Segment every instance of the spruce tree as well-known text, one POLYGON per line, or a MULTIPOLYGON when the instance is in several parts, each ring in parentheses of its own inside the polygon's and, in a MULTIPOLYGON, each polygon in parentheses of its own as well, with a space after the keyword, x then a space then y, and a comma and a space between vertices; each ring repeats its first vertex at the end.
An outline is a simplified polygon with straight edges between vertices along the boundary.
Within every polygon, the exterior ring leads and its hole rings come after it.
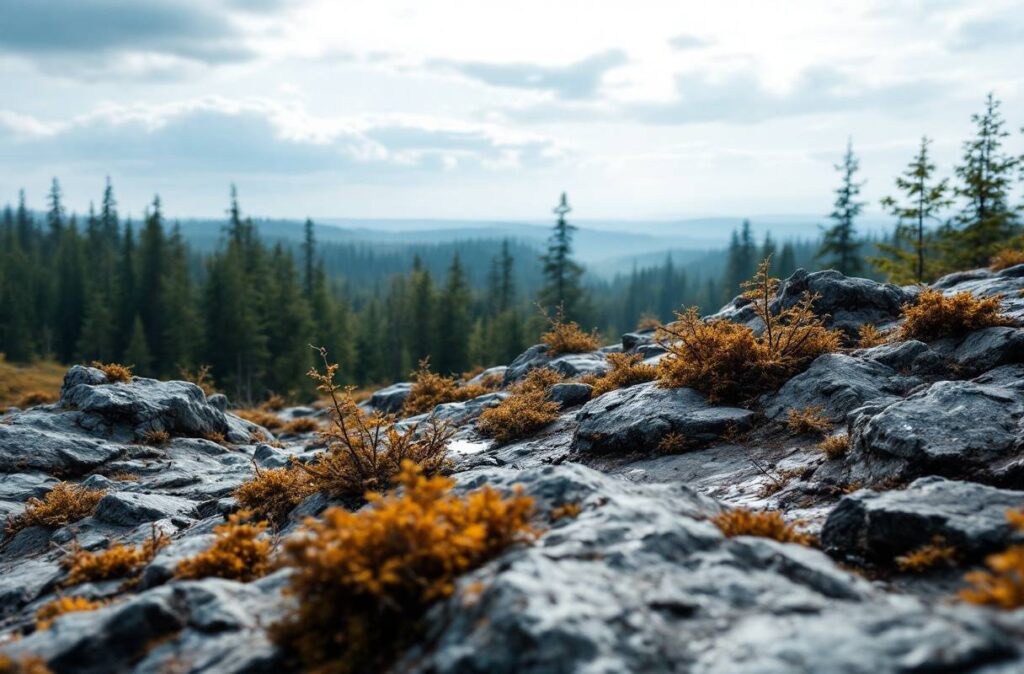
POLYGON ((168 362, 163 343, 166 329, 164 299, 166 278, 163 220, 160 198, 155 195, 140 236, 138 254, 138 314, 142 322, 146 337, 146 342, 152 361, 153 373, 163 374, 173 372, 173 363, 168 362))
POLYGON ((304 227, 304 240, 302 245, 303 263, 303 286, 306 298, 311 301, 314 293, 315 272, 316 264, 316 254, 314 224, 311 219, 307 218, 304 227))
POLYGON ((410 284, 410 353, 414 362, 418 363, 421 360, 430 356, 433 350, 433 336, 435 332, 434 322, 435 312, 435 293, 433 281, 428 270, 424 269, 418 256, 414 258, 410 284))
POLYGON ((438 335, 437 350, 433 362, 437 371, 446 374, 458 374, 468 369, 468 348, 469 334, 471 327, 469 315, 470 292, 467 286, 460 259, 457 253, 453 256, 444 288, 438 303, 438 335))
POLYGON ((146 341, 144 328, 140 317, 135 316, 125 352, 122 359, 125 364, 133 367, 136 374, 147 376, 151 375, 151 355, 146 341))
POLYGON ((777 264, 773 265, 778 275, 783 278, 786 278, 796 271, 796 258, 794 246, 791 241, 787 241, 783 246, 777 264))
POLYGON ((859 253, 861 243, 858 238, 856 228, 856 221, 865 203, 857 200, 863 183, 854 179, 859 167, 859 161, 855 158, 850 140, 842 163, 835 167, 841 174, 841 185, 836 191, 835 207, 830 216, 834 224, 824 231, 817 257, 824 259, 828 265, 845 275, 851 276, 861 272, 862 262, 859 253))
POLYGON ((115 351, 119 358, 123 359, 123 355, 127 348, 137 313, 138 301, 135 267, 135 244, 132 224, 130 220, 125 225, 124 234, 121 241, 120 253, 118 259, 116 282, 115 351))
POLYGON ((571 212, 566 193, 562 192, 559 205, 553 211, 558 217, 548 244, 547 252, 541 258, 545 283, 540 293, 539 300, 541 306, 547 311, 553 313, 561 310, 567 319, 579 321, 584 292, 581 283, 583 268, 572 259, 572 237, 577 228, 567 222, 566 215, 571 212))
POLYGON ((75 355, 85 313, 85 264, 82 247, 82 242, 77 230, 76 220, 73 215, 68 224, 60 229, 58 233, 60 238, 55 261, 56 279, 53 321, 54 348, 56 357, 62 362, 71 362, 75 355))

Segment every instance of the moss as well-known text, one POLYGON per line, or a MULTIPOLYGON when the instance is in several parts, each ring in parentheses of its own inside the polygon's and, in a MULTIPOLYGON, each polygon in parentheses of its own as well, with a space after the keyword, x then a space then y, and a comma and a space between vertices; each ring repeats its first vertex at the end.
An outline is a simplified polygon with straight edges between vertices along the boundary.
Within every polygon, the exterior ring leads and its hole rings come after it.
POLYGON ((899 339, 929 341, 948 336, 958 336, 987 327, 1013 325, 1013 320, 1001 314, 1000 297, 979 298, 967 291, 961 292, 948 296, 937 290, 927 288, 922 290, 916 304, 903 306, 904 322, 900 329, 899 339))
POLYGON ((42 630, 47 629, 57 617, 68 613, 90 611, 103 607, 106 603, 99 601, 93 601, 83 597, 61 596, 39 608, 35 614, 36 628, 42 630))
POLYGON ((797 543, 803 545, 811 545, 814 541, 814 537, 810 535, 799 531, 794 524, 787 523, 778 511, 753 511, 742 507, 724 511, 712 518, 712 522, 728 537, 742 536, 740 535, 763 537, 786 543, 797 543))
POLYGON ((6 534, 13 537, 18 531, 30 526, 41 526, 51 528, 57 528, 79 520, 90 515, 98 503, 107 493, 102 490, 93 490, 68 482, 60 482, 54 486, 44 499, 32 498, 28 499, 26 509, 23 513, 9 517, 6 524, 6 534))
POLYGON ((180 561, 175 569, 175 579, 198 579, 208 577, 222 578, 244 582, 250 582, 267 574, 271 568, 270 561, 271 543, 264 535, 268 526, 266 521, 246 522, 252 513, 240 511, 229 517, 229 521, 214 528, 215 540, 210 548, 194 556, 180 561))

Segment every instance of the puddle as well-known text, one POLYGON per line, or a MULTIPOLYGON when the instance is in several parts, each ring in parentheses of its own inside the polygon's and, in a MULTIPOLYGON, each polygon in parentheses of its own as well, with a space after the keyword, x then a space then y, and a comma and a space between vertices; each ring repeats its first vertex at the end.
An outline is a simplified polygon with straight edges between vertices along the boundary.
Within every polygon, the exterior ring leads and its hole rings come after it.
POLYGON ((453 452, 461 454, 473 454, 481 452, 489 447, 491 443, 484 441, 471 441, 460 439, 454 439, 448 445, 448 449, 453 452))

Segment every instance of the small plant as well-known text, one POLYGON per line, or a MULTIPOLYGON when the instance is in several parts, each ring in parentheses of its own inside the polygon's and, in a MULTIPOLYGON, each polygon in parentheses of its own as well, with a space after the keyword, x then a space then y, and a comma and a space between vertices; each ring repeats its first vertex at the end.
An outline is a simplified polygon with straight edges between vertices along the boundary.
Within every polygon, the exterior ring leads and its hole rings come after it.
POLYGON ((94 553, 83 550, 76 545, 61 563, 68 572, 68 576, 64 582, 65 587, 83 583, 125 578, 131 582, 154 557, 158 551, 169 543, 169 538, 162 532, 158 532, 154 526, 150 536, 140 546, 128 546, 121 544, 116 544, 109 548, 94 553))
POLYGON ((214 528, 215 540, 210 548, 192 557, 181 560, 175 569, 175 579, 195 579, 215 577, 247 582, 263 577, 270 569, 271 542, 264 535, 268 525, 266 521, 246 522, 252 515, 246 511, 239 511, 230 516, 227 522, 214 528))
POLYGON ((491 390, 480 384, 469 384, 460 386, 454 378, 444 376, 430 371, 428 358, 420 361, 418 369, 411 373, 413 383, 410 392, 403 405, 402 412, 404 416, 414 416, 432 411, 439 404, 465 401, 487 393, 491 390))
POLYGON ((573 519, 577 517, 583 510, 582 506, 576 502, 569 502, 556 507, 552 509, 549 515, 549 519, 553 523, 566 518, 573 519))
POLYGON ((675 431, 671 431, 663 436, 659 442, 656 449, 659 454, 670 455, 684 453, 689 449, 690 445, 684 434, 675 431))
POLYGON ((278 394, 272 394, 260 407, 265 410, 274 412, 282 410, 283 408, 287 406, 287 400, 282 396, 278 394))
POLYGON ((553 319, 544 314, 549 324, 548 330, 541 335, 541 342, 548 346, 548 355, 555 356, 563 354, 584 353, 594 351, 600 347, 599 337, 596 330, 589 333, 584 332, 577 322, 565 320, 564 307, 559 306, 553 319))
POLYGON ((658 329, 662 326, 662 322, 655 316, 648 314, 643 314, 639 319, 636 326, 636 331, 649 331, 658 329))
POLYGON ((297 434, 303 434, 315 432, 319 429, 319 424, 315 419, 308 417, 299 417, 285 423, 281 430, 284 433, 297 434))
POLYGON ((302 500, 315 491, 310 474, 296 466, 268 469, 262 469, 254 463, 255 477, 251 480, 243 483, 231 494, 243 507, 252 512, 258 517, 266 519, 275 527, 279 527, 286 523, 290 513, 302 500))
POLYGON ((952 546, 947 544, 942 536, 935 536, 931 542, 920 546, 905 554, 895 558, 896 565, 902 572, 921 573, 933 569, 939 565, 954 566, 957 559, 957 550, 952 546))
POLYGON ((59 395, 55 393, 47 391, 31 391, 22 395, 16 402, 16 406, 22 409, 25 409, 44 404, 49 404, 55 402, 59 399, 59 395))
POLYGON ((220 432, 214 431, 208 431, 201 435, 202 439, 221 445, 226 445, 226 439, 224 434, 220 432))
POLYGON ((744 297, 750 300, 755 313, 766 327, 759 336, 749 327, 722 320, 702 321, 696 306, 676 315, 678 320, 661 328, 658 333, 659 344, 670 353, 658 363, 662 385, 668 387, 691 387, 706 394, 711 401, 741 402, 777 388, 783 383, 806 368, 813 359, 822 354, 839 350, 841 333, 825 328, 821 318, 812 311, 817 296, 805 294, 799 303, 776 313, 771 310, 771 300, 776 295, 779 280, 768 276, 769 260, 764 260, 753 280, 745 283, 744 297))
POLYGON ((161 446, 165 445, 170 441, 171 437, 167 431, 161 430, 150 430, 143 433, 142 440, 145 444, 155 446, 161 446))
MULTIPOLYGON (((1024 607, 1024 545, 1019 544, 1011 546, 1003 552, 991 555, 985 559, 989 571, 977 571, 966 574, 965 579, 972 587, 961 590, 959 595, 962 600, 974 604, 991 606, 1007 610, 1012 610, 1024 607)), ((1020 532, 1024 532, 1024 510, 1012 510, 1007 513, 1007 519, 1020 532)))
POLYGON ((857 347, 863 349, 877 346, 888 343, 890 339, 891 333, 879 331, 873 324, 866 323, 861 325, 858 331, 858 338, 857 347))
POLYGON ((917 304, 903 306, 903 313, 905 320, 900 330, 900 339, 907 340, 913 339, 928 341, 948 336, 957 336, 988 327, 1013 325, 1013 321, 1001 313, 1000 296, 985 298, 978 298, 968 291, 959 292, 949 296, 944 295, 942 291, 926 288, 921 291, 917 304))
POLYGON ((824 454, 828 460, 836 460, 842 458, 849 450, 850 442, 849 435, 845 433, 827 436, 818 446, 818 447, 824 454))
POLYGON ((58 528, 91 515, 97 504, 107 493, 102 490, 93 490, 68 482, 60 482, 54 486, 44 499, 32 498, 28 499, 26 510, 20 514, 9 516, 6 525, 6 533, 10 537, 26 527, 35 526, 58 528))
POLYGON ((560 404, 547 399, 550 387, 562 380, 560 374, 546 368, 537 368, 530 371, 524 379, 509 388, 510 395, 496 406, 483 410, 477 422, 477 430, 484 435, 493 438, 502 443, 530 436, 559 417, 560 404))
POLYGON ((216 388, 210 374, 211 368, 209 365, 200 365, 195 371, 183 367, 179 367, 179 375, 183 380, 194 384, 200 387, 206 396, 211 396, 219 392, 216 388))
POLYGON ((14 657, 0 653, 0 674, 54 674, 47 666, 45 660, 40 657, 33 655, 25 655, 14 657))
POLYGON ((792 408, 788 410, 786 426, 792 434, 799 435, 815 433, 823 434, 830 431, 832 425, 831 421, 824 413, 821 405, 807 406, 801 409, 792 408))
POLYGON ((641 354, 609 353, 606 357, 611 366, 611 370, 592 380, 593 397, 599 396, 610 391, 652 381, 658 378, 658 371, 655 366, 644 363, 641 354))
POLYGON ((112 481, 127 482, 137 482, 140 478, 138 474, 125 471, 114 473, 108 476, 112 481))
POLYGON ((799 531, 793 524, 787 523, 778 511, 753 511, 743 507, 724 511, 713 517, 712 521, 728 538, 742 535, 763 537, 786 543, 797 543, 803 545, 811 545, 814 541, 813 536, 799 531))
POLYGON ((270 631, 275 641, 297 653, 306 671, 335 672, 383 671, 391 658, 419 634, 422 616, 433 602, 453 595, 457 578, 488 561, 513 544, 529 541, 535 534, 530 524, 534 501, 518 492, 507 497, 488 487, 462 495, 452 494, 453 480, 440 477, 426 477, 412 462, 406 461, 397 482, 403 488, 401 495, 369 494, 369 506, 355 513, 336 507, 324 512, 321 520, 307 519, 303 533, 285 542, 284 556, 294 568, 289 592, 297 599, 291 612, 270 631))
POLYGON ((993 271, 1000 271, 1004 269, 1024 263, 1024 250, 1010 249, 1006 249, 993 256, 990 262, 990 269, 993 271))
POLYGON ((46 604, 37 610, 35 614, 36 628, 40 630, 48 629, 54 620, 58 617, 68 613, 90 611, 103 607, 106 603, 99 601, 93 601, 83 597, 58 596, 58 598, 46 604))
POLYGON ((282 419, 272 412, 261 409, 240 409, 232 411, 235 415, 250 422, 272 431, 277 430, 283 427, 285 423, 282 419))
POLYGON ((99 361, 93 361, 91 364, 92 367, 101 371, 106 377, 109 383, 126 383, 131 381, 133 377, 132 370, 134 366, 128 366, 116 363, 103 363, 99 361))

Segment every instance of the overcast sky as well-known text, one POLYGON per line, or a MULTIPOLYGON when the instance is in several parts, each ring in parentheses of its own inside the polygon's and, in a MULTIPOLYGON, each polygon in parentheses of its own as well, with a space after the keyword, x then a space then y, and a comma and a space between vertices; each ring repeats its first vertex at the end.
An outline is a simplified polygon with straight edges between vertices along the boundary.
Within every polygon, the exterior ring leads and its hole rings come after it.
POLYGON ((514 2, 423 0, 0 0, 0 202, 13 201, 20 186, 40 207, 51 176, 59 176, 71 207, 84 210, 110 174, 124 211, 139 213, 154 192, 160 192, 169 215, 221 215, 230 183, 237 182, 245 210, 267 216, 545 218, 564 188, 581 218, 670 218, 709 215, 829 213, 837 163, 849 135, 860 157, 872 210, 925 133, 931 136, 941 169, 949 173, 987 91, 996 92, 1020 150, 1024 108, 1024 11, 1019 0, 838 2, 518 0, 514 2))

